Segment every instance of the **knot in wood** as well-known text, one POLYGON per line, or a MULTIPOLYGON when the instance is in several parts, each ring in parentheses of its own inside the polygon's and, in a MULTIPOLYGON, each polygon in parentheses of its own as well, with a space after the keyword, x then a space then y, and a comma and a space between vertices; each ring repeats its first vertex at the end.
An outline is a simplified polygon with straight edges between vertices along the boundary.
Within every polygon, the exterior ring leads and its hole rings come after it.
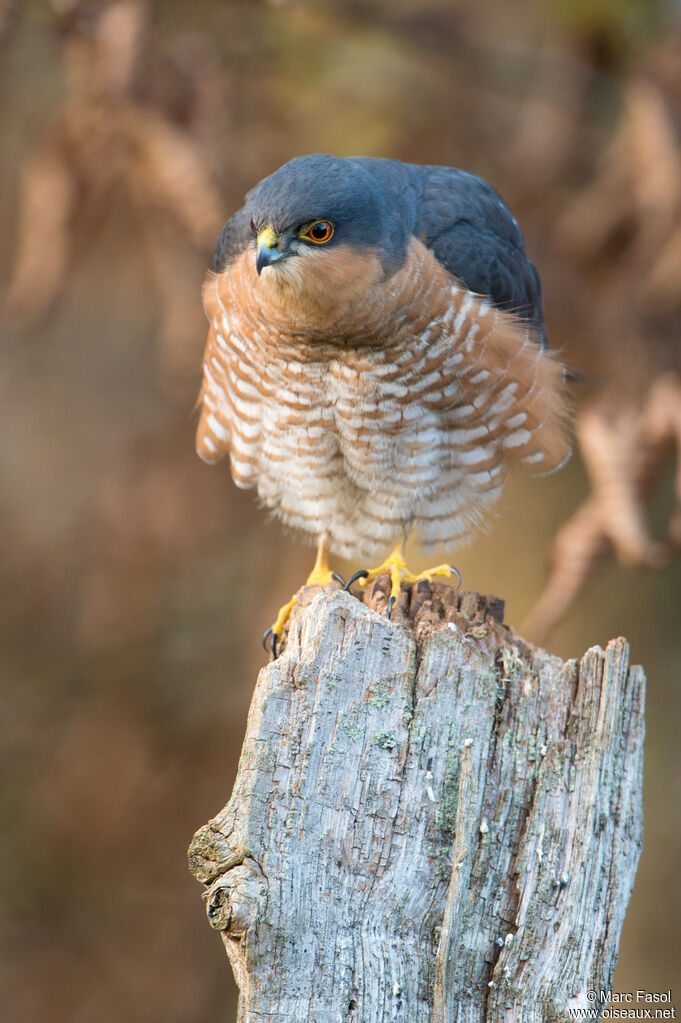
POLYGON ((266 891, 266 882, 262 872, 254 860, 248 859, 244 863, 229 870, 213 883, 207 893, 206 910, 210 924, 214 929, 224 932, 230 938, 241 940, 248 930, 254 923, 262 906, 266 891))

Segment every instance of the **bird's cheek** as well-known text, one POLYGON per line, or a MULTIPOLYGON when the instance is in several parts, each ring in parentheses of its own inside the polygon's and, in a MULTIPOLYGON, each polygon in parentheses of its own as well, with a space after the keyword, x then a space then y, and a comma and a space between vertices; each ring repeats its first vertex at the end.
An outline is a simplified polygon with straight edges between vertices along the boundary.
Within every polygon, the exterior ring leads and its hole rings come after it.
POLYGON ((376 254, 373 250, 360 250, 348 245, 343 245, 325 249, 311 250, 300 259, 301 282, 310 295, 325 307, 334 308, 341 306, 355 308, 382 277, 382 270, 376 254))
POLYGON ((262 267, 257 286, 267 294, 274 296, 292 291, 300 293, 305 285, 305 275, 299 264, 298 256, 292 255, 262 267))

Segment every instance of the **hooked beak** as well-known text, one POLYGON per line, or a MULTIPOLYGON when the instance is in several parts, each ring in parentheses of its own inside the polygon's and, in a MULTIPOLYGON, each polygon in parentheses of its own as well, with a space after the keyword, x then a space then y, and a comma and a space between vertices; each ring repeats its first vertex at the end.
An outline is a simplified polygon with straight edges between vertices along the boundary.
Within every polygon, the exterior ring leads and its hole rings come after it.
POLYGON ((281 248, 284 243, 274 232, 270 227, 266 227, 259 234, 257 238, 256 261, 256 266, 257 274, 260 275, 263 268, 271 265, 289 254, 286 250, 281 248))

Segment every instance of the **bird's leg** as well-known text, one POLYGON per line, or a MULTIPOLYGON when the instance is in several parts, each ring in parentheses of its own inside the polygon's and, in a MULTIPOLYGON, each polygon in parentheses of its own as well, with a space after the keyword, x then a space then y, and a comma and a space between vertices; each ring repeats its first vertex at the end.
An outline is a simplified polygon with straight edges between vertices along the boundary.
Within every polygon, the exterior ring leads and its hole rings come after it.
POLYGON ((317 548, 317 552, 314 565, 306 581, 305 585, 310 586, 323 586, 328 584, 335 576, 328 563, 328 534, 324 533, 319 537, 317 548))
MULTIPOLYGON (((319 537, 315 562, 313 567, 305 582, 305 586, 325 586, 334 579, 345 586, 345 580, 336 573, 332 572, 328 562, 328 535, 324 533, 319 537)), ((289 601, 280 608, 274 623, 265 633, 263 637, 263 645, 272 652, 273 657, 277 658, 277 646, 282 634, 284 627, 290 616, 292 610, 299 601, 295 593, 289 601)))
POLYGON ((461 577, 459 572, 455 567, 448 564, 442 564, 415 575, 408 569, 404 557, 404 550, 407 534, 403 534, 393 550, 379 566, 370 570, 364 569, 357 572, 349 579, 346 585, 347 590, 356 580, 362 586, 381 575, 389 575, 391 582, 391 589, 388 607, 388 617, 390 617, 393 609, 401 590, 401 583, 412 584, 424 579, 431 581, 434 576, 441 575, 456 578, 458 587, 461 583, 461 577))

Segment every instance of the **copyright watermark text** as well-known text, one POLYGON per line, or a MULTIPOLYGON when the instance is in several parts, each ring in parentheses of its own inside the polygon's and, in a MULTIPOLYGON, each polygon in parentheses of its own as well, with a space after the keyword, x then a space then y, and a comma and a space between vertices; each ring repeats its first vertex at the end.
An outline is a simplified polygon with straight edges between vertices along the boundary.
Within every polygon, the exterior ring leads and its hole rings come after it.
POLYGON ((589 1003, 589 1007, 571 1007, 568 1013, 571 1019, 593 1020, 624 1019, 677 1019, 676 1009, 672 1002, 672 990, 655 992, 643 989, 627 992, 618 992, 610 990, 588 989, 585 996, 589 1003))

